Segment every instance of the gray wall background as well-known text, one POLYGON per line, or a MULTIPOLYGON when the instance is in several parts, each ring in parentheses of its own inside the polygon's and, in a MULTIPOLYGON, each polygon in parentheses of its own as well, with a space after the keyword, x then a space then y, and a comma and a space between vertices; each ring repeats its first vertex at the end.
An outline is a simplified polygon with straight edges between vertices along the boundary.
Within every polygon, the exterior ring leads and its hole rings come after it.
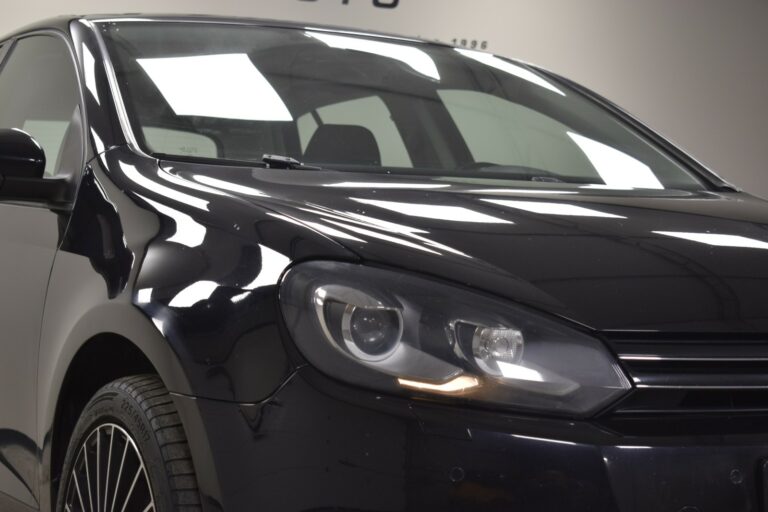
POLYGON ((350 0, 347 6, 340 0, 33 0, 16 1, 4 0, 0 22, 0 34, 35 20, 59 14, 111 12, 163 12, 241 15, 343 25, 450 41, 457 39, 488 41, 489 51, 530 61, 563 74, 607 96, 674 141, 725 178, 752 193, 768 198, 768 40, 768 0, 402 0, 396 9, 374 8, 372 0, 350 0))

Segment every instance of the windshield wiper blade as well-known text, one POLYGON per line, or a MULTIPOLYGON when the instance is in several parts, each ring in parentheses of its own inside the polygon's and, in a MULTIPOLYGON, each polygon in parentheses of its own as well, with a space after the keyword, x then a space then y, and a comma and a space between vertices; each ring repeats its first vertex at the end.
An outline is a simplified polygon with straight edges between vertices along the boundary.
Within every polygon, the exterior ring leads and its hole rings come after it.
POLYGON ((269 154, 264 154, 261 161, 266 164, 268 168, 277 169, 306 170, 321 170, 321 167, 309 166, 305 165, 301 162, 293 158, 288 156, 269 154))
POLYGON ((242 160, 238 160, 226 158, 217 158, 182 155, 176 155, 161 153, 152 153, 152 156, 159 160, 163 160, 218 165, 224 165, 265 168, 280 169, 313 170, 324 170, 320 167, 306 165, 290 157, 275 155, 264 155, 261 161, 242 160))

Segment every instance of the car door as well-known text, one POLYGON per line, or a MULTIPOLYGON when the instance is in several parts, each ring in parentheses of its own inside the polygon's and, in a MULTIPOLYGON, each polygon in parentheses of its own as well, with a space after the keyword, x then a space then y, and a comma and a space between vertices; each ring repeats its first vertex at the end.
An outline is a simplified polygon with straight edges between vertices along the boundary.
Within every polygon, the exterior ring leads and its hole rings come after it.
MULTIPOLYGON (((4 200, 0 189, 0 510, 15 510, 19 502, 36 508, 39 448, 35 444, 37 363, 41 322, 48 279, 60 238, 68 219, 66 208, 52 208, 45 204, 4 200)), ((75 65, 68 45, 62 37, 52 33, 40 33, 19 38, 1 50, 7 52, 0 64, 0 128, 14 128, 26 131, 36 139, 46 154, 45 178, 69 178, 72 187, 83 165, 83 138, 80 95, 75 65)))

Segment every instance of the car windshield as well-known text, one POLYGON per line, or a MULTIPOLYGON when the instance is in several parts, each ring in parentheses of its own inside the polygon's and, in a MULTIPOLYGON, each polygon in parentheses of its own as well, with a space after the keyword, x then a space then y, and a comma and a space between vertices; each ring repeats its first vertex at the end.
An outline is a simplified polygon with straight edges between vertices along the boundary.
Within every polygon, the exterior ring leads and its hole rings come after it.
POLYGON ((278 28, 220 23, 113 21, 100 24, 138 143, 149 154, 173 157, 228 160, 261 163, 266 153, 289 157, 305 164, 335 169, 388 174, 434 175, 471 181, 514 180, 541 187, 564 186, 618 189, 700 189, 704 186, 692 173, 614 115, 563 84, 551 80, 527 66, 486 53, 421 42, 312 29, 278 28))

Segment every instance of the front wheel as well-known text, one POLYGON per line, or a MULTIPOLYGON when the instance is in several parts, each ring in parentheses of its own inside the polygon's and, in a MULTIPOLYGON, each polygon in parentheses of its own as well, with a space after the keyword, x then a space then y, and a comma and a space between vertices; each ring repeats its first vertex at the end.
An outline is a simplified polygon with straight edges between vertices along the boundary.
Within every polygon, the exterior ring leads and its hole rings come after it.
POLYGON ((187 440, 177 412, 165 387, 158 377, 151 375, 141 375, 117 380, 101 388, 86 406, 76 426, 67 453, 57 507, 58 512, 197 512, 201 510, 198 489, 187 440))

